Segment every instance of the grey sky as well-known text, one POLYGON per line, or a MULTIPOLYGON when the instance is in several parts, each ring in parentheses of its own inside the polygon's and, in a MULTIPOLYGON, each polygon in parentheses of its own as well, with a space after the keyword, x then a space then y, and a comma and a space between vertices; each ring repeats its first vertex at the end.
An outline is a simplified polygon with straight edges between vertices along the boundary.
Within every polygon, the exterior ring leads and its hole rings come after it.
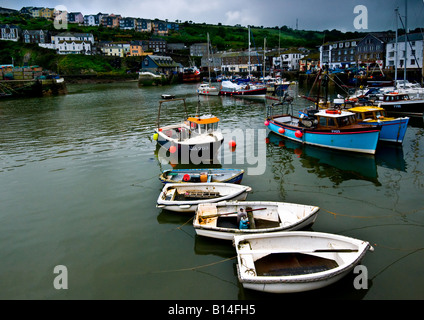
MULTIPOLYGON (((91 1, 75 0, 29 0, 25 1, 17 0, 2 0, 1 7, 20 9, 25 6, 55 7, 62 4, 71 12, 81 12, 85 15, 99 12, 120 14, 125 17, 136 17, 152 19, 167 19, 171 21, 192 21, 196 23, 203 23, 231 25, 240 24, 244 26, 250 25, 267 27, 286 26, 295 28, 297 19, 299 29, 310 30, 327 30, 337 29, 343 31, 355 31, 354 20, 358 15, 353 12, 356 5, 364 5, 368 11, 368 30, 357 30, 361 31, 381 31, 395 28, 395 19, 394 8, 399 7, 400 13, 404 15, 405 0, 274 0, 120 0, 95 0, 91 1)), ((408 0, 408 26, 412 29, 419 27, 424 27, 424 0, 408 0)))

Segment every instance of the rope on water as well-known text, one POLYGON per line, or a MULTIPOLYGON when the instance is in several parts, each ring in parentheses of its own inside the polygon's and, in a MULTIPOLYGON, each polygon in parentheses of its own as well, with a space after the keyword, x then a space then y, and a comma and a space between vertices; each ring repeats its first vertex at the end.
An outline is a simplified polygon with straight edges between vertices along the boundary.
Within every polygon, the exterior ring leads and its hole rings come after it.
POLYGON ((337 216, 341 216, 345 217, 361 219, 377 219, 384 218, 395 217, 400 215, 404 215, 404 216, 416 213, 420 211, 424 210, 424 207, 421 208, 409 211, 404 213, 400 212, 394 214, 377 216, 360 216, 337 213, 325 209, 321 209, 334 216, 335 219, 337 216))
POLYGON ((190 219, 180 226, 175 229, 180 229, 181 231, 181 228, 187 224, 195 218, 193 217, 190 218, 190 219))
POLYGON ((158 271, 154 271, 151 273, 167 273, 176 272, 191 271, 195 271, 199 269, 208 267, 222 263, 232 260, 233 260, 238 257, 236 256, 229 258, 219 261, 208 264, 195 267, 184 268, 180 269, 168 270, 158 271))

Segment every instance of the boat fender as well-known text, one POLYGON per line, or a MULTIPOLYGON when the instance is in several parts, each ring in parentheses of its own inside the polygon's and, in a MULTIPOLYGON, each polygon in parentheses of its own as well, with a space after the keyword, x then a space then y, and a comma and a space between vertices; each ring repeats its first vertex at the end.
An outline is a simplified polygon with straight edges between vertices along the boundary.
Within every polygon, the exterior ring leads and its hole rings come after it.
POLYGON ((191 178, 189 174, 185 174, 183 177, 183 180, 186 182, 190 181, 191 178))

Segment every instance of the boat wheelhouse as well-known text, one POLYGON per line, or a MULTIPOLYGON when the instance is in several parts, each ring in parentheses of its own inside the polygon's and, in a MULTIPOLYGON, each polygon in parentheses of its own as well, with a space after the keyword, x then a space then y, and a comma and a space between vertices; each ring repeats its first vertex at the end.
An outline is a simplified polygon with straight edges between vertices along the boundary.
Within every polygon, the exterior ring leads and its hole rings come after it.
POLYGON ((409 94, 405 93, 392 92, 383 95, 383 100, 378 103, 378 105, 386 110, 390 114, 400 114, 412 116, 417 116, 422 117, 424 112, 424 99, 415 99, 411 98, 409 94))
POLYGON ((387 117, 387 113, 385 109, 377 106, 359 106, 348 109, 355 114, 359 124, 367 124, 377 126, 381 126, 380 141, 392 142, 397 143, 403 143, 409 121, 409 117, 400 117, 396 118, 392 117, 387 117))
POLYGON ((214 159, 224 139, 223 135, 218 128, 220 119, 212 115, 207 115, 190 117, 186 116, 185 121, 176 124, 163 126, 159 125, 161 104, 164 102, 183 100, 186 110, 185 99, 173 99, 160 102, 157 126, 154 137, 160 145, 188 163, 189 161, 206 160, 214 159))

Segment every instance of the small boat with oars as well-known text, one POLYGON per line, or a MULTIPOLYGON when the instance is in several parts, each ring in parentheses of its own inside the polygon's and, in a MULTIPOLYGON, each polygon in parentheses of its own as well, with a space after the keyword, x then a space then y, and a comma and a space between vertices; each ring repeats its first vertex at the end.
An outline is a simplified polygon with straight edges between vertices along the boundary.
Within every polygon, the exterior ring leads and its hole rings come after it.
POLYGON ((169 183, 165 184, 158 198, 156 207, 178 212, 195 212, 199 204, 204 203, 210 203, 231 200, 245 200, 248 193, 252 190, 249 186, 245 186, 237 184, 225 183, 214 183, 169 183))
POLYGON ((319 211, 319 207, 307 205, 278 202, 256 201, 228 201, 224 202, 199 204, 193 221, 193 225, 197 234, 202 236, 225 240, 233 240, 234 235, 266 233, 270 232, 300 230, 309 226, 315 222, 319 211))
POLYGON ((265 292, 276 293, 283 293, 300 292, 318 289, 335 283, 351 272, 361 261, 368 250, 374 251, 368 242, 340 235, 306 231, 291 231, 289 232, 266 233, 251 235, 235 235, 233 243, 237 252, 237 266, 238 278, 244 288, 265 292))
POLYGON ((241 183, 244 173, 244 169, 236 169, 209 168, 205 169, 176 169, 164 170, 158 179, 163 183, 192 183, 196 182, 201 183, 211 182, 234 183, 241 183))

